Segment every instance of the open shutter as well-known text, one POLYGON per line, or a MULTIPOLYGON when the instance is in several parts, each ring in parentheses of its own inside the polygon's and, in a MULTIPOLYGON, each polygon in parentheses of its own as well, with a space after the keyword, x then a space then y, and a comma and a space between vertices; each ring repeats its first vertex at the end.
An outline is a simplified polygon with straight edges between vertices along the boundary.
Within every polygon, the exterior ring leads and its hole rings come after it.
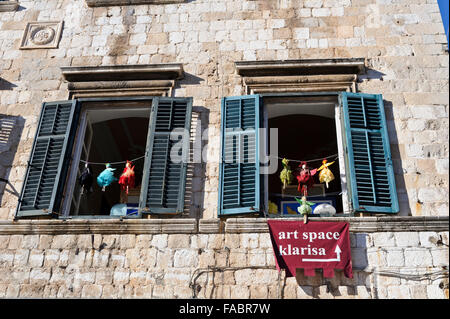
POLYGON ((146 157, 144 167, 142 187, 139 206, 140 212, 155 213, 179 213, 183 212, 187 163, 189 156, 189 146, 190 141, 189 137, 192 109, 192 98, 173 98, 157 97, 153 99, 147 142, 146 157))
POLYGON ((354 211, 359 212, 382 213, 397 213, 399 209, 387 130, 382 95, 363 94, 344 92, 340 95, 343 114, 345 140, 347 156, 346 160, 350 194, 354 211))
POLYGON ((49 215, 53 213, 58 213, 61 200, 61 195, 70 159, 74 138, 79 110, 76 100, 44 103, 42 109, 36 135, 32 149, 16 214, 16 217, 49 215))
POLYGON ((231 97, 222 98, 221 131, 221 155, 219 183, 219 215, 250 213, 260 212, 260 178, 259 155, 259 119, 260 99, 260 95, 247 95, 249 96, 231 97))

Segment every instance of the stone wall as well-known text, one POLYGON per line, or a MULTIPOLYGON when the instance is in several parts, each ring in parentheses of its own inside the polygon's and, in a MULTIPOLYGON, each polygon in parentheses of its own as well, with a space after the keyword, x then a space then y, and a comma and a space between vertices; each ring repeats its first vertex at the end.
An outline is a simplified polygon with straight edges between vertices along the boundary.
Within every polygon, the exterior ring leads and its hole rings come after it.
MULTIPOLYGON (((449 162, 449 127, 448 47, 437 3, 433 0, 195 0, 175 4, 99 7, 87 7, 85 0, 21 0, 10 11, 0 12, 0 119, 15 120, 16 126, 0 150, 0 177, 9 180, 0 187, 0 297, 80 297, 121 298, 150 297, 191 298, 448 298, 448 273, 443 276, 443 267, 448 267, 448 217, 443 222, 447 228, 438 230, 428 226, 429 219, 412 219, 407 228, 392 227, 376 220, 352 231, 351 236, 355 278, 350 280, 337 271, 335 279, 324 279, 320 273, 312 278, 304 277, 301 271, 292 279, 276 272, 268 232, 229 220, 219 228, 213 219, 217 218, 220 105, 220 97, 246 94, 242 79, 236 72, 235 61, 353 58, 366 58, 367 72, 357 79, 358 92, 383 94, 400 206, 400 216, 448 216, 449 162), (100 221, 118 225, 105 227, 90 221, 13 221, 19 193, 32 146, 42 102, 69 99, 68 83, 63 80, 60 67, 176 63, 183 64, 184 78, 176 83, 172 95, 178 97, 193 97, 194 109, 206 111, 200 116, 209 129, 206 141, 208 162, 199 166, 192 182, 193 196, 197 202, 195 217, 201 220, 208 231, 202 231, 196 226, 184 233, 172 225, 147 223, 148 221, 100 221), (63 21, 62 32, 56 48, 21 49, 27 22, 63 21)), ((365 224, 354 219, 352 225, 365 224)))
MULTIPOLYGON (((350 238, 354 279, 346 278, 342 271, 335 271, 335 278, 323 278, 321 271, 317 269, 315 277, 305 277, 302 270, 298 268, 296 277, 286 278, 284 272, 276 271, 270 235, 267 231, 213 231, 200 227, 198 231, 187 230, 187 234, 178 230, 161 232, 155 229, 150 234, 147 227, 138 232, 134 229, 141 222, 110 222, 102 226, 103 222, 94 224, 78 221, 77 225, 66 225, 68 234, 61 234, 37 222, 32 225, 28 224, 1 223, 0 228, 0 297, 13 298, 216 298, 374 298, 389 299, 404 298, 448 298, 448 220, 440 220, 439 226, 422 227, 421 231, 400 231, 368 232, 351 231, 350 238), (86 229, 96 229, 91 232, 86 229)), ((383 224, 388 227, 391 222, 387 221, 383 224)))
MULTIPOLYGON (((195 196, 201 200, 200 213, 203 218, 217 218, 218 160, 219 153, 218 132, 220 121, 220 97, 245 94, 241 77, 235 73, 235 61, 300 59, 367 58, 368 72, 358 78, 358 90, 367 93, 381 93, 384 97, 393 159, 401 210, 400 215, 412 216, 448 215, 448 54, 446 40, 437 2, 433 0, 308 0, 304 1, 284 0, 198 0, 175 4, 98 7, 87 7, 85 0, 21 0, 19 10, 0 13, 0 61, 1 81, 0 114, 23 117, 25 123, 15 152, 9 154, 8 161, 0 161, 2 178, 7 178, 19 192, 33 139, 42 102, 68 99, 67 83, 62 80, 60 66, 92 66, 182 62, 186 77, 177 84, 173 95, 181 97, 194 97, 194 106, 207 108, 209 128, 208 159, 198 185, 205 187, 195 196), (29 21, 58 21, 63 20, 62 34, 57 48, 43 49, 20 49, 25 28, 29 21)), ((0 200, 0 219, 12 219, 17 202, 16 196, 4 191, 0 200)))

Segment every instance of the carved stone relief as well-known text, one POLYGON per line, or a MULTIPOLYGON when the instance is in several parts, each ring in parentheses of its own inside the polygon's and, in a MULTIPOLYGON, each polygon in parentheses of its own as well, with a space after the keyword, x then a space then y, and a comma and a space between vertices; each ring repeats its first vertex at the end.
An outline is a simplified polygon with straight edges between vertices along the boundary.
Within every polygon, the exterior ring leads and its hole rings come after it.
POLYGON ((60 38, 62 29, 62 22, 54 21, 49 22, 29 22, 26 27, 22 40, 20 49, 27 49, 50 48, 57 48, 59 43, 60 38))

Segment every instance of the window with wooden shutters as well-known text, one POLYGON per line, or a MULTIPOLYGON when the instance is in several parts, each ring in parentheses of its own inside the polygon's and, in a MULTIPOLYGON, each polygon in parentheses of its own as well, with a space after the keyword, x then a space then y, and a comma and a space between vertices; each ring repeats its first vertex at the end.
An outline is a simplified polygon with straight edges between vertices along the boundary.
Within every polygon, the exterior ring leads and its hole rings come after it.
POLYGON ((148 136, 147 140, 146 159, 144 166, 142 188, 139 207, 141 212, 152 213, 179 213, 183 212, 187 161, 189 154, 189 137, 192 109, 192 98, 168 98, 158 97, 153 99, 148 136))
POLYGON ((384 213, 397 213, 399 209, 387 130, 382 95, 377 95, 345 92, 340 94, 343 113, 343 124, 347 154, 346 159, 349 189, 354 211, 359 212, 384 213))
POLYGON ((42 109, 36 135, 28 165, 16 215, 18 217, 48 215, 59 212, 63 181, 67 172, 70 154, 72 149, 74 124, 78 115, 78 106, 76 100, 70 101, 44 103, 42 109))
POLYGON ((250 96, 232 97, 223 98, 222 103, 221 138, 222 139, 221 154, 219 190, 219 215, 250 213, 260 212, 260 192, 259 141, 259 127, 260 95, 248 95, 250 96))

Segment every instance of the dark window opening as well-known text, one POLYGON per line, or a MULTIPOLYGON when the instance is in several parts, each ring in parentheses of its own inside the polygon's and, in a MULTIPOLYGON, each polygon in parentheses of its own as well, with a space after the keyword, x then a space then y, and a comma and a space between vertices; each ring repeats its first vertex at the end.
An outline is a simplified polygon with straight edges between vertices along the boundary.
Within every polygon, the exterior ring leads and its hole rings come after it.
POLYGON ((299 214, 297 210, 298 204, 295 197, 302 198, 302 193, 298 191, 298 182, 296 177, 300 171, 301 161, 307 161, 309 169, 316 169, 320 167, 325 157, 329 163, 335 161, 329 168, 334 176, 334 180, 329 183, 327 188, 326 184, 319 181, 319 171, 314 176, 314 185, 312 189, 308 189, 307 201, 317 204, 312 207, 315 214, 322 216, 329 216, 326 210, 319 213, 315 212, 316 205, 325 204, 332 205, 338 214, 343 212, 343 206, 341 192, 341 186, 335 118, 326 117, 308 114, 289 114, 268 119, 268 128, 278 128, 278 156, 280 156, 277 173, 268 175, 268 188, 269 212, 274 208, 273 204, 277 205, 278 213, 284 216, 294 216, 299 214), (293 181, 284 189, 280 177, 283 167, 281 158, 290 159, 289 166, 293 174, 293 181))
MULTIPOLYGON (((126 204, 133 207, 138 206, 142 180, 142 174, 144 167, 144 158, 147 140, 149 120, 148 115, 143 117, 132 117, 134 112, 130 111, 130 117, 124 117, 91 123, 88 114, 85 137, 82 146, 81 157, 77 177, 84 169, 86 160, 91 163, 112 163, 110 167, 114 169, 114 176, 119 180, 126 163, 115 164, 113 163, 140 158, 132 163, 135 174, 135 188, 129 190, 128 196, 121 188, 117 180, 103 190, 97 183, 97 177, 107 166, 98 164, 90 164, 94 179, 92 192, 81 193, 81 188, 77 180, 73 195, 70 211, 70 215, 114 215, 113 210, 117 211, 121 208, 120 204, 126 204)), ((146 112, 140 111, 140 113, 150 113, 146 108, 146 112)))

